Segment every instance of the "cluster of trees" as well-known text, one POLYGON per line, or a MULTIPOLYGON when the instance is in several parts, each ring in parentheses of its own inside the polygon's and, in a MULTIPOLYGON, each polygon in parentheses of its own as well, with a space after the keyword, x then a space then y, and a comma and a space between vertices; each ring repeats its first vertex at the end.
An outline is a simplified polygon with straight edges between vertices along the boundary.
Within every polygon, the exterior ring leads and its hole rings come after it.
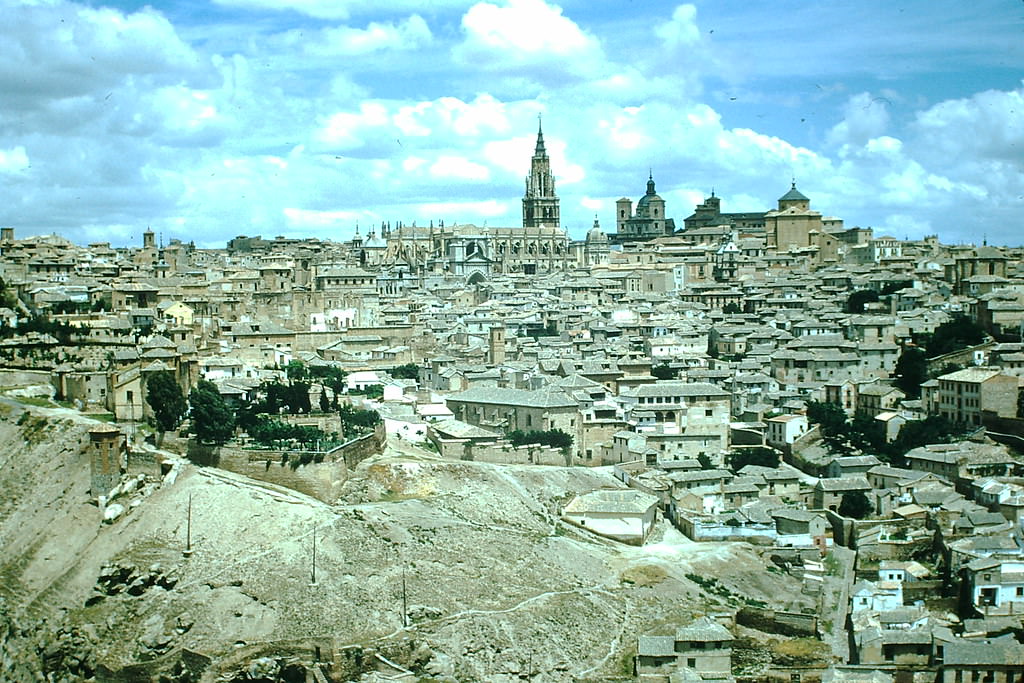
MULTIPOLYGON (((938 326, 933 333, 914 335, 915 345, 905 347, 898 360, 893 373, 895 377, 894 384, 912 398, 918 398, 920 394, 920 385, 929 379, 928 358, 936 357, 982 343, 986 335, 984 329, 962 314, 938 326)), ((930 375, 936 377, 960 369, 959 365, 948 363, 930 375)))
POLYGON ((261 445, 274 448, 292 448, 296 447, 311 450, 320 447, 328 447, 337 442, 337 434, 328 434, 314 426, 307 426, 293 425, 266 415, 258 415, 246 429, 248 435, 261 445))
POLYGON ((915 343, 924 347, 927 357, 932 358, 956 351, 982 343, 986 336, 985 330, 979 325, 963 314, 957 314, 950 320, 937 326, 933 333, 924 333, 914 336, 915 343))
POLYGON ((674 368, 663 362, 660 364, 651 368, 651 375, 660 380, 668 380, 677 379, 679 374, 679 368, 674 368))
POLYGON ((66 322, 53 320, 45 315, 33 315, 28 318, 20 320, 13 326, 6 325, 6 321, 0 322, 0 338, 8 338, 33 332, 41 334, 47 334, 53 336, 62 344, 69 344, 73 336, 79 333, 78 328, 66 322))
POLYGON ((810 421, 819 424, 823 440, 830 450, 842 454, 849 454, 858 451, 875 455, 881 460, 896 467, 905 466, 904 455, 913 448, 936 443, 947 443, 960 434, 960 430, 943 416, 930 416, 920 421, 909 421, 904 424, 897 438, 891 442, 886 442, 885 425, 881 422, 865 415, 856 415, 850 420, 840 406, 832 403, 809 401, 807 407, 807 414, 810 421))
POLYGON ((780 462, 780 453, 774 449, 768 447, 758 446, 759 447, 736 449, 728 456, 728 465, 735 472, 737 472, 747 465, 754 465, 773 468, 778 467, 780 462))
POLYGON ((572 447, 573 439, 571 435, 560 429, 554 429, 545 431, 533 430, 529 431, 515 430, 508 432, 506 436, 513 446, 518 446, 530 444, 537 444, 559 449, 566 453, 572 447))

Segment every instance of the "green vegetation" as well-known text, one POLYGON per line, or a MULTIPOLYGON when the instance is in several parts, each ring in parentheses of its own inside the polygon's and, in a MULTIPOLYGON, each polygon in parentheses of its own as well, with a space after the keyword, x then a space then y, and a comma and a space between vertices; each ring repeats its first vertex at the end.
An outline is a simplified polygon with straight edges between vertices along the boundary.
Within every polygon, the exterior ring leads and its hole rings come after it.
POLYGON ((847 300, 846 307, 846 312, 855 314, 859 314, 864 312, 866 304, 879 301, 879 296, 877 292, 870 289, 864 290, 857 290, 851 293, 847 300))
POLYGON ((651 375, 660 380, 667 380, 676 379, 679 374, 679 369, 670 367, 668 364, 663 362, 659 365, 651 367, 651 375))
POLYGON ((729 302, 724 305, 723 309, 723 313, 728 314, 738 314, 743 312, 739 304, 735 302, 729 302))
POLYGON ((895 379, 894 384, 910 398, 916 399, 920 397, 920 384, 928 379, 928 370, 925 350, 915 346, 908 346, 903 351, 897 361, 894 371, 895 379))
POLYGON ((327 434, 317 427, 294 425, 285 422, 265 415, 260 415, 245 429, 251 438, 264 447, 281 449, 288 448, 294 448, 310 450, 327 450, 338 444, 338 434, 327 434))
POLYGON ((905 422, 894 442, 887 442, 884 423, 862 414, 848 420, 844 411, 837 404, 811 401, 807 405, 807 412, 810 422, 818 424, 825 444, 830 451, 844 455, 859 451, 876 455, 880 460, 897 467, 905 466, 904 456, 909 450, 929 444, 949 443, 962 434, 962 430, 942 416, 930 416, 923 420, 905 422))
POLYGON ((727 464, 735 472, 737 472, 747 465, 753 465, 774 468, 778 467, 780 462, 780 457, 779 452, 771 448, 760 446, 759 447, 736 449, 729 455, 727 464))
POLYGON ((573 439, 571 435, 559 429, 554 429, 545 431, 529 431, 515 430, 508 432, 506 436, 513 446, 518 446, 530 444, 536 444, 548 446, 559 449, 566 452, 572 447, 573 439))
POLYGON ((843 494, 841 500, 838 510, 839 515, 856 519, 863 519, 868 516, 873 512, 873 508, 866 494, 862 491, 851 491, 843 494))
POLYGON ((395 367, 390 373, 393 378, 398 379, 409 379, 418 380, 419 376, 420 368, 417 364, 411 363, 406 364, 395 367))
POLYGON ((915 343, 925 346, 927 357, 933 358, 982 343, 986 335, 983 328, 963 314, 958 314, 952 319, 938 326, 932 334, 923 334, 915 337, 915 343))
POLYGON ((188 410, 188 403, 181 388, 171 371, 164 370, 152 374, 148 378, 146 386, 146 399, 153 411, 156 424, 162 438, 164 432, 176 429, 188 410))
POLYGON ((198 440, 203 443, 211 443, 220 445, 227 442, 233 436, 235 425, 235 414, 226 403, 213 383, 206 380, 200 380, 190 394, 189 399, 191 410, 192 430, 198 440))

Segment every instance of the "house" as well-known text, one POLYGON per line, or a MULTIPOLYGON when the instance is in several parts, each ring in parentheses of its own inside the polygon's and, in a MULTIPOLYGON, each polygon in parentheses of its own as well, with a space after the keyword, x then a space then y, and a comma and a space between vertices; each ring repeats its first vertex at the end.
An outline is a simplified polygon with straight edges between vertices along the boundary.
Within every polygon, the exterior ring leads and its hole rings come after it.
POLYGON ((1024 675, 1024 646, 1017 642, 1011 634, 997 638, 973 640, 962 638, 955 639, 943 647, 943 660, 940 669, 939 683, 964 683, 978 681, 984 681, 994 683, 1010 683, 1021 680, 1024 675))
POLYGON ((904 392, 892 386, 878 383, 860 386, 857 397, 857 414, 873 417, 881 413, 893 411, 906 396, 904 392))
POLYGON ((767 433, 767 441, 769 445, 782 450, 787 448, 808 431, 809 426, 807 416, 802 414, 791 414, 772 417, 765 420, 768 428, 767 433))
POLYGON ((971 367, 938 377, 937 408, 938 413, 952 422, 973 425, 982 425, 982 411, 990 411, 1001 417, 1016 417, 1017 411, 1018 378, 1010 375, 1003 374, 1000 368, 992 367, 971 367))
POLYGON ((902 583, 898 582, 874 582, 866 580, 861 580, 854 585, 851 592, 851 611, 855 613, 861 611, 868 610, 878 612, 896 610, 903 607, 902 583))
POLYGON ((689 625, 678 629, 674 636, 639 636, 635 666, 635 675, 656 674, 665 675, 684 668, 708 678, 728 678, 731 674, 731 648, 734 638, 726 628, 710 617, 702 617, 689 625))
POLYGON ((970 598, 971 604, 976 611, 984 615, 1013 614, 1024 612, 1024 559, 1002 559, 994 557, 982 557, 968 563, 964 569, 964 589, 970 598))
POLYGON ((564 520, 600 535, 617 540, 638 545, 642 544, 653 527, 659 500, 656 496, 632 489, 600 489, 584 494, 578 495, 563 508, 561 516, 564 520))
POLYGON ((881 461, 876 457, 872 455, 862 455, 858 456, 844 456, 834 458, 828 465, 826 469, 826 477, 832 478, 855 477, 866 477, 869 470, 881 464, 881 461))
POLYGON ((823 478, 814 486, 812 496, 812 507, 821 510, 837 510, 845 493, 860 492, 866 493, 871 490, 871 486, 863 476, 854 476, 841 478, 823 478))

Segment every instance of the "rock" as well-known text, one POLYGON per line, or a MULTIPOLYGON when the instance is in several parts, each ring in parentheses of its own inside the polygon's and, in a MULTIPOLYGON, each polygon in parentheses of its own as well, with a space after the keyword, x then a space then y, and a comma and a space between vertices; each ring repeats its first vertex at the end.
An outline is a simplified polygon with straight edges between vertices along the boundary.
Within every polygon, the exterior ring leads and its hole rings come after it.
POLYGON ((190 630, 195 623, 189 614, 183 613, 176 618, 176 633, 183 634, 190 630))
POLYGON ((86 599, 84 605, 87 607, 97 604, 105 598, 105 594, 97 590, 86 599))
POLYGON ((435 607, 422 605, 410 605, 408 609, 408 618, 414 623, 428 620, 436 619, 443 615, 443 611, 435 607))
POLYGON ((248 666, 247 671, 250 679, 257 680, 277 680, 280 669, 280 665, 278 661, 272 658, 266 657, 251 660, 248 666))
POLYGON ((128 594, 135 596, 142 595, 149 586, 148 582, 142 577, 138 577, 131 582, 126 589, 128 594))
POLYGON ((114 503, 107 506, 103 514, 103 523, 112 523, 117 520, 120 516, 124 514, 125 510, 124 506, 117 503, 114 503))

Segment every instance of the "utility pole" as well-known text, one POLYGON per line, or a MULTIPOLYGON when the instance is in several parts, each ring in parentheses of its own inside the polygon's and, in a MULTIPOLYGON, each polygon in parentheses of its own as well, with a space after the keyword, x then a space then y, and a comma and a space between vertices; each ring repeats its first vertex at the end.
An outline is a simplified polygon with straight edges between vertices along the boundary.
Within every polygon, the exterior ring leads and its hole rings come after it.
POLYGON ((407 596, 406 575, 405 565, 403 563, 402 570, 402 618, 403 628, 408 627, 409 626, 408 619, 407 596))
POLYGON ((186 548, 182 554, 186 557, 192 556, 191 537, 191 518, 192 494, 190 493, 188 498, 187 515, 186 538, 186 548))
POLYGON ((316 585, 316 527, 314 526, 312 545, 312 570, 311 585, 316 585))

